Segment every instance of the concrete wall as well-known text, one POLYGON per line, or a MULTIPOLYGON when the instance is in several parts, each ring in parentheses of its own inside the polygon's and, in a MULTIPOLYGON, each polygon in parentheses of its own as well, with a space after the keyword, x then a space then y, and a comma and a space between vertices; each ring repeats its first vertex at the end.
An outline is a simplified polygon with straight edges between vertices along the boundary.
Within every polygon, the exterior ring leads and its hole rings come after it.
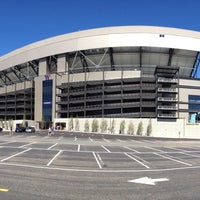
MULTIPOLYGON (((159 121, 156 119, 151 119, 152 130, 151 137, 175 138, 199 138, 200 140, 200 124, 191 124, 187 123, 185 119, 177 119, 177 120, 173 122, 167 121, 159 121)), ((107 121, 108 129, 104 132, 109 134, 111 133, 110 129, 113 119, 114 121, 114 134, 119 134, 120 127, 120 123, 124 120, 125 120, 125 127, 124 134, 128 134, 128 127, 131 121, 133 123, 134 127, 134 134, 132 135, 137 135, 137 131, 139 123, 142 122, 142 124, 143 130, 141 135, 143 136, 147 136, 147 128, 150 122, 150 119, 133 119, 127 118, 129 119, 111 118, 106 118, 105 120, 107 121)), ((66 123, 66 127, 65 130, 70 132, 69 128, 70 124, 70 120, 73 120, 73 129, 70 131, 76 131, 75 128, 76 122, 76 118, 66 119, 58 119, 58 118, 54 120, 54 126, 58 123, 66 123)), ((78 118, 79 124, 79 131, 84 131, 85 129, 85 121, 88 120, 89 124, 89 132, 92 132, 92 125, 93 119, 90 118, 86 119, 78 118)), ((100 127, 102 121, 102 119, 98 118, 97 119, 100 127)), ((99 128, 98 132, 101 132, 100 128, 99 128)))
POLYGON ((102 72, 104 71, 95 72, 83 73, 71 74, 68 76, 67 74, 63 74, 59 76, 58 74, 57 79, 57 83, 58 85, 62 83, 67 83, 69 77, 69 82, 79 82, 83 81, 84 83, 85 79, 87 81, 91 81, 106 80, 112 80, 124 78, 139 78, 141 75, 141 71, 139 70, 135 70, 137 71, 123 71, 125 72, 119 71, 108 71, 102 72), (103 75, 104 73, 104 77, 103 79, 103 75))
MULTIPOLYGON (((11 131, 11 127, 12 127, 12 131, 16 131, 15 130, 18 125, 21 125, 25 122, 22 120, 9 120, 7 121, 2 121, 0 125, 0 127, 3 127, 3 132, 4 131, 11 131), (3 126, 2 125, 3 122, 3 126)), ((36 123, 32 120, 25 120, 28 124, 28 126, 32 126, 36 127, 36 123)))
MULTIPOLYGON (((188 96, 191 95, 199 95, 200 87, 200 81, 199 79, 195 80, 185 79, 180 79, 179 81, 180 87, 182 86, 182 87, 186 86, 185 87, 191 86, 191 88, 181 88, 179 90, 179 99, 180 103, 179 105, 179 109, 183 110, 187 110, 188 108, 188 96)), ((188 112, 181 112, 179 116, 179 118, 187 118, 185 119, 189 120, 189 117, 188 112)))
POLYGON ((15 84, 10 85, 0 88, 0 94, 9 93, 9 92, 13 92, 26 89, 31 88, 32 88, 34 84, 33 83, 32 81, 26 81, 24 82, 23 82, 15 84))

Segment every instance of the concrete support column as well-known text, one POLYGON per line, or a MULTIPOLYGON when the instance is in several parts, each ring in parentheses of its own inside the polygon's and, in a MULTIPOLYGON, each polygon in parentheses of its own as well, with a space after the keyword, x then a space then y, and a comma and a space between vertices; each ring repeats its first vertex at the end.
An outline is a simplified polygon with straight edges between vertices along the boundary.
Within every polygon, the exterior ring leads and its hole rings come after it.
POLYGON ((58 73, 62 73, 68 71, 68 66, 66 60, 66 54, 60 54, 59 56, 58 54, 57 61, 57 71, 58 73))
POLYGON ((39 60, 39 77, 41 75, 45 75, 50 73, 49 68, 47 61, 47 58, 43 58, 39 60))

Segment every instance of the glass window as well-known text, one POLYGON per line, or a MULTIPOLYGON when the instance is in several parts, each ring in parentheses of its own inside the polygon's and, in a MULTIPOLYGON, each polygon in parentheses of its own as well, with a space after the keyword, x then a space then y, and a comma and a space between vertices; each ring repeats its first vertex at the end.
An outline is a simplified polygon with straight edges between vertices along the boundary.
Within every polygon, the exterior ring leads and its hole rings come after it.
POLYGON ((192 110, 200 110, 200 96, 196 95, 189 95, 189 109, 192 110))
POLYGON ((51 80, 46 80, 44 81, 43 82, 43 101, 42 99, 43 105, 43 114, 44 120, 48 122, 52 121, 52 99, 53 85, 53 81, 51 80))

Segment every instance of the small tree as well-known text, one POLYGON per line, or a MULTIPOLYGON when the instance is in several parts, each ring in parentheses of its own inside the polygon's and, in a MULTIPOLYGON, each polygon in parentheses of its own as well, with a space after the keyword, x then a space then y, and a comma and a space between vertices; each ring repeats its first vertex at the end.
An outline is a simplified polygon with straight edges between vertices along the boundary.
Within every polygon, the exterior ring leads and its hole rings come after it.
POLYGON ((114 119, 113 119, 110 125, 110 131, 112 135, 115 131, 115 123, 114 119))
POLYGON ((142 135, 143 127, 142 121, 140 121, 138 125, 137 134, 138 135, 142 135))
POLYGON ((149 123, 147 127, 147 136, 150 136, 152 133, 152 123, 150 118, 149 123))
POLYGON ((125 120, 122 120, 120 124, 120 134, 124 134, 125 126, 125 120))
POLYGON ((133 129, 135 129, 134 126, 133 122, 131 121, 130 120, 128 128, 128 132, 126 132, 130 135, 133 135, 135 130, 133 129))
POLYGON ((101 122, 100 128, 102 133, 107 131, 108 126, 106 118, 105 120, 104 118, 101 122))
POLYGON ((84 130, 85 132, 89 132, 89 121, 87 119, 84 124, 84 130))
POLYGON ((78 116, 77 115, 75 122, 75 131, 79 131, 79 127, 80 128, 78 116))
POLYGON ((92 132, 98 132, 99 127, 99 123, 97 119, 93 119, 92 126, 92 132))

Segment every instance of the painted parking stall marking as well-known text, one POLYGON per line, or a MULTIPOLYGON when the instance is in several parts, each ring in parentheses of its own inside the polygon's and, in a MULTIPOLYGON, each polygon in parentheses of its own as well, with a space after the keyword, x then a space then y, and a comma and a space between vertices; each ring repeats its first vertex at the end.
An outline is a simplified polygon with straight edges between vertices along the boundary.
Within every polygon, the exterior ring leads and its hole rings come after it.
POLYGON ((103 145, 100 146, 109 153, 110 153, 112 152, 103 145))
POLYGON ((99 154, 103 161, 107 169, 112 170, 117 170, 134 169, 142 169, 147 168, 149 167, 137 159, 127 154, 127 155, 124 153, 99 153, 99 154))
POLYGON ((148 169, 151 168, 145 164, 132 156, 127 153, 123 153, 131 159, 137 162, 148 169))
POLYGON ((47 149, 61 150, 70 151, 77 151, 77 149, 79 145, 77 144, 66 144, 60 143, 56 143, 52 145, 47 149))
POLYGON ((95 142, 94 141, 90 136, 89 139, 91 142, 95 142))
POLYGON ((1 160, 1 162, 3 162, 7 160, 22 154, 31 150, 31 148, 27 149, 23 151, 20 152, 8 157, 1 160))
POLYGON ((30 142, 32 143, 27 143, 19 147, 19 148, 23 148, 31 145, 37 143, 35 142, 30 142))
POLYGON ((15 141, 10 141, 12 142, 6 142, 0 143, 0 146, 10 146, 11 144, 11 147, 14 142, 15 144, 15 141))
POLYGON ((28 146, 35 149, 47 149, 52 146, 52 143, 46 142, 34 142, 28 146))
POLYGON ((47 167, 48 166, 62 153, 62 150, 61 150, 47 163, 47 167))
POLYGON ((167 159, 180 163, 187 166, 193 166, 191 164, 178 160, 178 159, 168 155, 166 156, 167 155, 162 155, 158 153, 154 153, 154 154, 167 159))
POLYGON ((100 169, 102 169, 102 167, 100 163, 99 156, 98 159, 95 153, 96 152, 93 152, 93 155, 100 169))
POLYGON ((47 148, 49 150, 55 147, 58 143, 56 143, 51 146, 47 148))
MULTIPOLYGON (((78 152, 62 151, 56 158, 51 165, 53 167, 65 168, 74 169, 98 169, 101 167, 98 167, 97 160, 95 160, 94 153, 92 152, 78 152)), ((95 155, 96 157, 96 152, 95 155)))
POLYGON ((78 146, 77 151, 80 152, 80 144, 78 144, 78 146))
POLYGON ((80 147, 80 151, 96 152, 107 152, 107 150, 106 149, 101 147, 102 146, 92 145, 81 145, 80 147))
POLYGON ((126 149, 127 149, 136 153, 142 153, 132 148, 125 146, 122 147, 126 149))
POLYGON ((149 143, 143 140, 134 142, 131 140, 123 140, 125 143, 115 138, 113 140, 109 136, 109 144, 102 139, 101 135, 99 140, 99 136, 84 137, 84 135, 77 136, 73 135, 69 137, 62 136, 63 140, 57 140, 61 137, 59 136, 48 137, 48 141, 41 140, 41 136, 37 136, 33 138, 26 135, 24 141, 20 138, 13 136, 11 141, 4 141, 0 142, 0 156, 1 164, 7 164, 19 166, 33 166, 37 167, 57 168, 65 170, 84 170, 114 171, 146 171, 178 168, 193 167, 198 166, 200 162, 200 148, 198 148, 196 142, 194 147, 189 144, 179 143, 178 145, 164 141, 159 143, 152 141, 149 143), (73 139, 78 137, 79 144, 75 143, 73 139))
POLYGON ((143 147, 157 152, 164 152, 164 151, 159 149, 147 146, 145 146, 143 147))

